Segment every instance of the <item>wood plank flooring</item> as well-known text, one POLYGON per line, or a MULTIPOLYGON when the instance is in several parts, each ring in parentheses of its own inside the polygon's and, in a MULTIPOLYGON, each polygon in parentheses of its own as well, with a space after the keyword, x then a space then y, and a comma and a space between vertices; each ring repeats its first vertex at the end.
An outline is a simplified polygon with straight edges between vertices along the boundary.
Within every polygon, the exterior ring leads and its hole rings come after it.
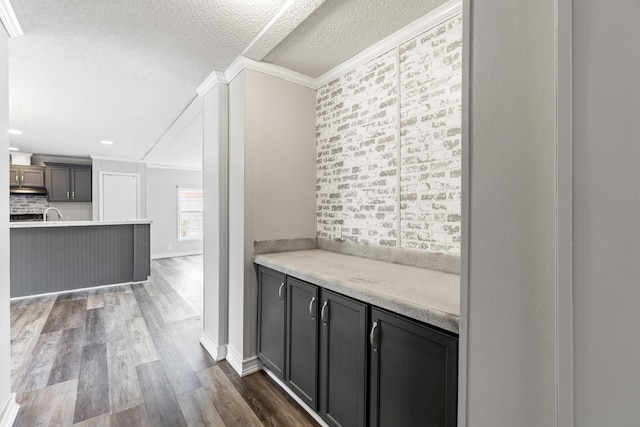
POLYGON ((240 378, 225 360, 216 364, 199 344, 202 322, 202 256, 152 260, 152 274, 149 282, 11 301, 12 390, 16 392, 20 410, 14 426, 148 426, 152 427, 201 426, 316 426, 316 422, 262 372, 240 378))

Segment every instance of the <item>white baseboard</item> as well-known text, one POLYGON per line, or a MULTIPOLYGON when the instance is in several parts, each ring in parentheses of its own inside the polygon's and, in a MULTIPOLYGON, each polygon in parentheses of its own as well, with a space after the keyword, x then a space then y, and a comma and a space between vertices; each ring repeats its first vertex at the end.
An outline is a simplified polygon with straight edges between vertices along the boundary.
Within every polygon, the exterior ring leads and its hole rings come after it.
POLYGON ((237 351, 230 346, 227 346, 227 355, 226 359, 236 372, 242 377, 258 371, 263 367, 262 363, 257 356, 251 357, 253 358, 244 359, 239 355, 237 351))
POLYGON ((19 410, 19 406, 15 400, 16 394, 14 393, 10 395, 8 400, 4 406, 3 410, 0 415, 0 427, 12 427, 13 425, 19 410))
POLYGON ((167 252, 151 254, 150 258, 153 259, 169 258, 176 257, 188 256, 197 255, 202 255, 204 250, 200 249, 198 250, 187 251, 173 252, 167 252))
POLYGON ((284 383, 270 370, 263 366, 264 372, 286 392, 310 415, 323 427, 329 427, 329 425, 322 419, 318 413, 311 408, 303 401, 284 383))
POLYGON ((200 343, 210 355, 216 362, 223 360, 227 357, 227 345, 220 345, 216 343, 203 329, 200 340, 200 343))

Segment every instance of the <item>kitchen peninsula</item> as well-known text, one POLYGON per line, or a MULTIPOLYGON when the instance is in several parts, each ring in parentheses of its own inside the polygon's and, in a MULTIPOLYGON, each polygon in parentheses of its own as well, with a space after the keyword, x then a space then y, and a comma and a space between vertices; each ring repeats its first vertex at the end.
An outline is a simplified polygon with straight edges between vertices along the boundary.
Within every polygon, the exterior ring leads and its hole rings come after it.
POLYGON ((15 222, 10 224, 11 298, 122 283, 145 281, 150 274, 150 220, 125 220, 123 221, 65 221, 43 222, 15 222))

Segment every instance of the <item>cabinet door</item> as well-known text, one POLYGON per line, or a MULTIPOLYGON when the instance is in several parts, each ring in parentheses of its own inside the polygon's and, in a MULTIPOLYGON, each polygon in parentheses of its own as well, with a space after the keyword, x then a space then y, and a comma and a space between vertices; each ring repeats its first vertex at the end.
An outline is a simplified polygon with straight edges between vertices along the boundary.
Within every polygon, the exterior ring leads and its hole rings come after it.
POLYGON ((284 381, 285 363, 286 306, 287 290, 285 284, 285 275, 267 268, 259 267, 258 274, 259 287, 258 304, 258 355, 261 361, 279 378, 284 381))
POLYGON ((371 321, 372 327, 370 335, 371 345, 371 390, 370 417, 372 426, 405 426, 416 425, 453 427, 457 425, 457 373, 458 339, 422 324, 401 317, 379 309, 372 309, 371 321))
POLYGON ((10 187, 19 187, 20 185, 20 179, 19 170, 16 168, 10 168, 10 187))
POLYGON ((92 173, 90 168, 70 168, 71 176, 71 201, 88 202, 92 200, 92 173))
POLYGON ((331 426, 358 427, 366 425, 367 355, 367 305, 322 289, 321 295, 320 321, 320 393, 319 400, 321 417, 331 426))
POLYGON ((39 168, 36 167, 32 168, 25 168, 21 170, 22 175, 21 180, 21 186, 27 188, 41 188, 45 186, 45 172, 44 168, 39 168))
POLYGON ((287 276, 288 295, 288 316, 287 355, 287 382, 291 390, 295 393, 312 409, 317 410, 318 347, 318 321, 317 317, 318 297, 318 287, 287 276))
POLYGON ((56 202, 70 201, 70 186, 69 168, 65 167, 47 167, 47 188, 49 201, 56 202))

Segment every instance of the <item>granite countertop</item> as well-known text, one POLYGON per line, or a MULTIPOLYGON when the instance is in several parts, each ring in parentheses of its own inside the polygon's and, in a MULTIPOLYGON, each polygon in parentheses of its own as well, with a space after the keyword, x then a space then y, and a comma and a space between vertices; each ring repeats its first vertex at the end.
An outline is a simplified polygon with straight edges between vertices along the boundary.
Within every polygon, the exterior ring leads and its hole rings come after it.
POLYGON ((460 279, 459 275, 336 253, 317 249, 256 255, 254 262, 316 285, 373 305, 441 328, 454 333, 459 334, 460 298, 460 279))
POLYGON ((148 219, 134 219, 130 220, 104 221, 46 221, 9 222, 10 229, 17 228, 21 228, 64 227, 89 226, 118 225, 141 224, 150 224, 152 221, 148 219))

